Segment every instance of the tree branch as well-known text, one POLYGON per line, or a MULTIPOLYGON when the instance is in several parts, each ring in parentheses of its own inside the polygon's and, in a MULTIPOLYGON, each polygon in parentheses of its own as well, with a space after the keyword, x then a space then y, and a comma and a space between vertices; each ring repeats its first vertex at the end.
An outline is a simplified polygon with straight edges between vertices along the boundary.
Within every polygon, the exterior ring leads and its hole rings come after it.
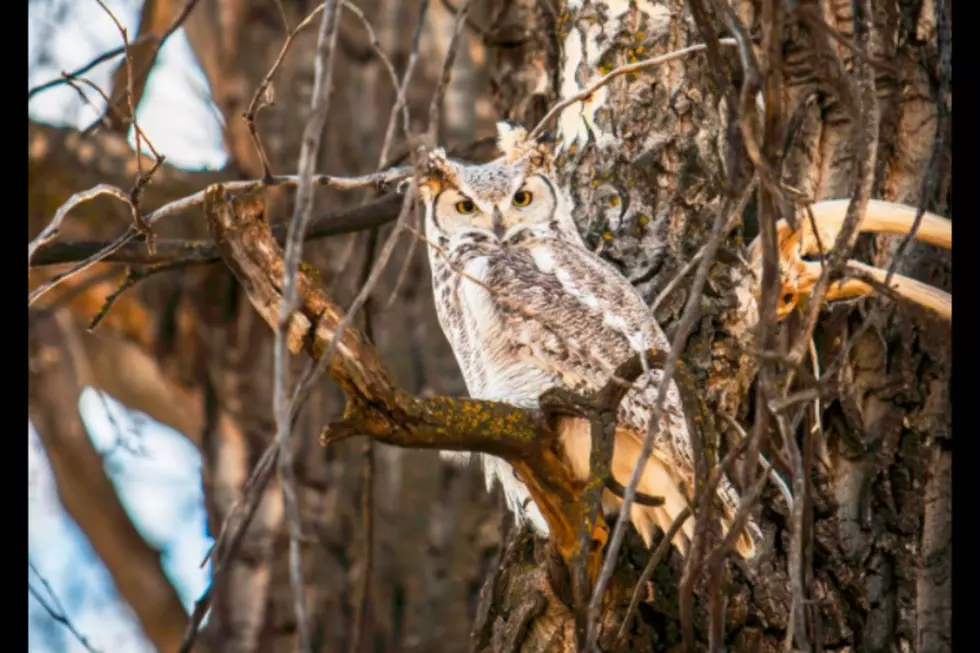
POLYGON ((133 609, 148 639, 161 651, 174 651, 179 646, 187 617, 178 595, 162 571, 159 553, 150 547, 133 526, 102 467, 102 461, 92 445, 77 408, 81 386, 79 375, 85 364, 84 354, 65 312, 50 318, 31 311, 29 315, 29 414, 48 455, 61 501, 68 512, 84 533, 110 573, 120 594, 133 609))
MULTIPOLYGON (((551 542, 567 561, 577 548, 577 529, 586 508, 580 498, 584 483, 575 479, 555 449, 555 435, 539 415, 500 402, 444 397, 416 398, 395 384, 374 348, 357 329, 348 326, 340 336, 326 371, 347 394, 348 405, 342 420, 327 427, 321 437, 324 444, 362 435, 396 447, 481 452, 496 455, 511 463, 541 509, 551 529, 551 542)), ((232 198, 220 183, 205 190, 205 209, 209 227, 223 257, 260 315, 271 326, 278 325, 284 263, 283 253, 263 218, 264 204, 257 194, 232 198)), ((294 311, 284 323, 286 343, 291 353, 305 352, 316 361, 326 353, 345 315, 325 294, 307 267, 301 264, 297 279, 297 301, 294 311)))

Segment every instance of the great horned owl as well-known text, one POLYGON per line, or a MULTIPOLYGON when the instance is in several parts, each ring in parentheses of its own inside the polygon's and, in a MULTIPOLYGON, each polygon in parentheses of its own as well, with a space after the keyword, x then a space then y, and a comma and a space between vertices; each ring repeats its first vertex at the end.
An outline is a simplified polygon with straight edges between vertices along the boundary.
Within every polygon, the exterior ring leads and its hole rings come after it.
MULTIPOLYGON (((505 123, 498 124, 498 143, 505 156, 487 164, 475 165, 449 160, 440 149, 431 153, 420 187, 438 318, 454 352, 471 396, 535 409, 543 392, 558 386, 583 394, 600 390, 620 363, 651 347, 666 350, 670 345, 639 294, 615 268, 588 250, 575 227, 567 199, 555 181, 552 158, 546 146, 526 139, 524 129, 505 123)), ((665 531, 693 497, 684 495, 695 487, 692 445, 676 385, 669 385, 659 437, 636 490, 666 500, 661 507, 633 505, 631 519, 649 547, 655 524, 665 531)), ((614 478, 626 486, 645 438, 662 374, 652 369, 635 383, 619 407, 612 468, 614 478)), ((510 464, 493 456, 481 455, 489 491, 495 480, 501 483, 508 505, 520 521, 527 520, 545 536, 549 527, 510 464)), ((589 473, 590 427, 586 419, 561 417, 557 426, 559 440, 573 473, 584 480, 589 473)), ((718 489, 723 507, 722 526, 727 530, 740 502, 737 494, 726 478, 718 489)), ((752 522, 738 539, 737 550, 746 558, 754 557, 759 530, 752 522)), ((688 519, 674 541, 686 555, 693 532, 693 520, 688 519)), ((603 509, 613 512, 622 502, 607 491, 603 509)), ((445 458, 459 462, 468 460, 469 454, 442 452, 445 458)))

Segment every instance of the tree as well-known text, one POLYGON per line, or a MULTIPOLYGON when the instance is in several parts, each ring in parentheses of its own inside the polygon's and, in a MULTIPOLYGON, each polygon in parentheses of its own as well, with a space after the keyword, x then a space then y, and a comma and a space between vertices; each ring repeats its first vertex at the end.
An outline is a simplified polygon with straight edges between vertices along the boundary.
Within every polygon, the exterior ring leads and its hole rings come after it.
MULTIPOLYGON (((559 166, 574 192, 580 230, 647 295, 670 336, 691 330, 682 355, 687 378, 703 401, 705 459, 713 469, 749 432, 747 460, 762 451, 791 485, 794 511, 770 484, 760 496, 761 521, 771 547, 754 567, 715 554, 718 534, 704 533, 702 567, 670 551, 656 567, 634 614, 627 608, 649 553, 631 533, 620 553, 599 613, 599 645, 610 651, 622 623, 628 651, 663 650, 688 641, 699 649, 776 650, 789 640, 796 650, 949 650, 951 544, 950 338, 948 324, 906 302, 881 300, 834 306, 808 324, 809 307, 775 323, 774 222, 811 200, 876 197, 950 215, 951 24, 948 3, 678 2, 487 3, 363 2, 344 12, 331 50, 333 1, 318 15, 314 3, 146 0, 126 65, 118 65, 105 118, 91 136, 30 123, 30 225, 33 238, 71 194, 104 183, 133 189, 139 215, 204 189, 204 209, 174 210, 138 238, 32 303, 30 377, 32 419, 52 460, 63 502, 101 555, 150 638, 160 649, 178 650, 188 622, 149 547, 133 532, 80 433, 71 398, 90 384, 186 434, 202 450, 210 525, 219 542, 211 621, 195 645, 206 650, 293 650, 304 641, 294 604, 299 595, 317 650, 405 647, 421 650, 573 650, 584 631, 582 590, 555 548, 523 531, 499 528, 501 513, 474 473, 444 467, 433 454, 339 438, 364 433, 385 444, 441 446, 428 426, 454 424, 464 390, 433 316, 426 272, 407 203, 393 193, 319 191, 298 277, 299 309, 285 330, 290 348, 320 359, 354 299, 370 280, 368 300, 341 337, 349 353, 332 358, 328 372, 341 386, 318 380, 298 417, 274 411, 274 338, 283 262, 271 239, 285 239, 297 202, 283 183, 234 183, 296 172, 322 74, 331 70, 333 91, 315 170, 349 177, 408 161, 415 144, 441 142, 464 158, 492 157, 491 122, 500 116, 531 125, 617 67, 703 43, 708 47, 613 79, 558 114, 559 166), (159 43, 177 23, 183 25, 224 119, 230 168, 220 173, 187 173, 145 156, 137 168, 123 139, 159 43), (395 85, 407 68, 416 70, 405 87, 410 133, 430 136, 405 138, 400 112, 393 112, 394 146, 385 143, 395 85), (297 510, 283 496, 273 452, 292 457, 297 510), (744 262, 744 244, 759 233, 765 262, 757 286, 744 262), (292 446, 262 455, 284 423, 292 421, 292 446), (704 258, 707 284, 689 275, 672 282, 694 257, 704 258), (715 253, 702 252, 715 230, 724 237, 715 253), (747 288, 763 287, 757 318, 747 288), (271 482, 243 485, 257 466, 271 482), (97 313, 106 315, 93 333, 81 328, 97 313), (316 437, 327 424, 329 445, 321 450, 316 437), (721 231, 730 215, 743 218, 734 230, 721 231)), ((80 205, 60 224, 61 236, 34 252, 30 288, 36 290, 62 265, 83 260, 133 221, 125 202, 100 199, 80 205)), ((950 255, 930 246, 881 236, 852 238, 825 258, 856 257, 949 289, 950 255)), ((489 420, 455 430, 460 446, 482 446, 521 455, 489 420)), ((522 433, 539 427, 531 415, 479 404, 483 416, 505 416, 522 433)), ((558 466, 542 478, 545 495, 572 491, 558 466)), ((756 468, 743 463, 733 470, 747 492, 756 468)))

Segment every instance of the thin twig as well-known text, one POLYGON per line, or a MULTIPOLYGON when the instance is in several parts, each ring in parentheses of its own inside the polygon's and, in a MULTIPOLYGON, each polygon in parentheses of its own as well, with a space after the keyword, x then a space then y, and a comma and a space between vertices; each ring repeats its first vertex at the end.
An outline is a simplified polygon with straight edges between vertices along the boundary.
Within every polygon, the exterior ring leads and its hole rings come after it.
MULTIPOLYGON (((104 248, 90 256, 66 272, 55 277, 29 294, 28 305, 32 305, 39 297, 60 283, 112 255, 139 235, 139 230, 133 225, 124 234, 104 248)), ((384 187, 405 177, 408 172, 403 167, 373 174, 346 178, 316 175, 312 179, 312 185, 329 187, 341 190, 349 190, 373 186, 384 187)), ((118 188, 104 184, 72 196, 57 212, 52 222, 29 246, 29 259, 36 247, 51 239, 45 232, 56 231, 65 214, 76 205, 101 194, 111 194, 129 203, 129 198, 118 188)), ((141 216, 141 220, 150 227, 162 219, 204 203, 204 190, 176 200, 141 216)), ((299 176, 287 175, 269 179, 225 182, 224 186, 228 191, 247 193, 268 186, 299 186, 299 176)))
MULTIPOLYGON (((81 90, 77 88, 76 84, 79 83, 86 85, 96 91, 108 105, 109 97, 102 88, 90 80, 84 77, 78 77, 77 79, 66 82, 82 95, 81 90)), ((137 121, 132 121, 134 132, 138 133, 143 142, 145 143, 158 163, 157 165, 161 164, 165 159, 155 148, 142 129, 137 121)), ((105 111, 107 115, 111 113, 124 120, 124 117, 115 109, 105 111)), ((98 113, 94 104, 85 97, 83 98, 95 112, 98 113)))
POLYGON ((114 291, 107 295, 100 310, 91 320, 87 328, 88 332, 94 331, 108 314, 118 299, 128 290, 141 281, 157 274, 185 268, 194 263, 179 261, 157 263, 141 269, 128 269, 124 279, 114 291))
MULTIPOLYGON (((102 0, 95 0, 110 18, 115 25, 122 39, 125 53, 124 62, 126 73, 126 87, 125 96, 128 106, 129 113, 128 118, 135 125, 137 121, 134 100, 132 60, 127 30, 102 0)), ((141 138, 139 130, 135 130, 135 145, 134 149, 136 158, 138 178, 142 176, 141 138)))
MULTIPOLYGON (((528 138, 532 139, 539 135, 546 125, 563 110, 575 103, 587 99, 597 91, 617 77, 665 63, 705 49, 706 44, 696 44, 686 48, 634 63, 621 66, 611 71, 577 94, 554 105, 529 134, 528 138)), ((726 45, 736 45, 735 39, 730 38, 719 39, 719 43, 726 45)))
POLYGON ((323 10, 325 5, 321 4, 314 8, 293 30, 289 31, 287 21, 281 5, 277 2, 284 22, 287 26, 287 36, 272 66, 266 74, 253 95, 247 109, 241 116, 246 124, 263 166, 263 173, 266 178, 272 177, 273 174, 264 148, 255 125, 255 119, 258 113, 263 107, 274 103, 274 93, 271 84, 276 73, 282 64, 297 35, 313 22, 316 16, 323 10))
MULTIPOLYGON (((412 78, 419 59, 419 51, 422 32, 430 0, 421 0, 409 57, 401 83, 398 88, 397 96, 386 126, 383 144, 379 158, 379 167, 385 167, 393 140, 396 123, 396 117, 403 107, 407 107, 407 90, 408 84, 412 78)), ((403 127, 407 134, 410 126, 407 115, 403 110, 403 127)))
MULTIPOLYGON (((387 158, 393 139, 397 117, 401 114, 403 130, 407 139, 410 126, 410 115, 406 100, 406 91, 413 74, 418 57, 419 40, 427 7, 427 0, 423 0, 413 40, 412 51, 403 77, 400 82, 391 60, 383 51, 376 31, 359 8, 345 0, 344 7, 353 13, 359 19, 368 35, 371 47, 385 67, 394 87, 395 100, 391 109, 376 169, 382 169, 387 158)), ((375 456, 373 442, 369 439, 365 445, 365 464, 362 511, 365 543, 365 558, 362 582, 352 625, 352 637, 348 651, 355 653, 359 650, 370 593, 374 543, 374 513, 373 509, 375 456)), ((370 230, 359 294, 348 313, 352 315, 356 313, 359 300, 365 304, 365 331, 368 337, 373 339, 371 307, 367 302, 374 284, 385 267, 397 241, 409 196, 405 196, 397 225, 386 242, 381 255, 384 260, 375 261, 375 249, 379 234, 378 226, 370 230)), ((341 324, 334 342, 339 338, 343 324, 341 324)), ((316 377, 310 376, 310 388, 316 377)), ((415 239, 411 240, 411 248, 414 249, 415 239)))
POLYGON ((311 641, 303 588, 300 542, 301 538, 300 514, 296 495, 291 445, 291 408, 287 393, 289 361, 287 343, 288 325, 297 301, 297 275, 306 230, 312 214, 314 188, 313 177, 320 146, 320 139, 327 121, 333 76, 334 53, 340 21, 340 0, 326 0, 318 38, 311 114, 304 131, 298 165, 299 182, 284 256, 283 295, 279 312, 279 327, 276 333, 274 363, 275 372, 274 409, 277 425, 276 441, 279 452, 278 466, 287 518, 289 523, 289 565, 294 607, 298 630, 298 647, 301 653, 311 653, 311 641))
POLYGON ((50 598, 50 604, 29 581, 28 586, 29 592, 54 621, 65 626, 87 651, 94 653, 99 653, 78 630, 68 617, 63 605, 48 581, 34 565, 32 561, 28 560, 29 570, 35 574, 50 598))
MULTIPOLYGON (((187 0, 187 1, 166 31, 159 39, 152 37, 148 40, 154 41, 154 47, 147 60, 147 64, 139 71, 138 77, 143 80, 149 73, 151 68, 156 60, 160 50, 169 38, 179 29, 199 0, 187 0)), ((98 125, 103 120, 99 118, 82 131, 83 136, 88 135, 94 127, 98 125)), ((107 103, 106 112, 115 107, 115 105, 124 97, 114 97, 107 103)), ((127 95, 124 91, 123 96, 127 95)))
MULTIPOLYGON (((410 126, 410 119, 406 104, 406 96, 408 85, 412 78, 419 56, 420 38, 428 7, 428 0, 422 0, 412 42, 411 50, 403 77, 397 89, 395 102, 391 110, 385 132, 384 140, 379 156, 379 169, 388 158, 393 139, 398 110, 402 110, 403 126, 407 140, 410 126)), ((417 245, 419 239, 411 238, 402 268, 387 302, 382 310, 387 310, 393 304, 406 277, 414 256, 417 245)), ((420 212, 420 204, 415 202, 415 220, 416 226, 421 225, 420 212)))
MULTIPOLYGON (((68 213, 78 205, 103 195, 109 195, 123 202, 131 208, 131 202, 127 194, 117 187, 107 184, 100 184, 90 189, 76 193, 58 208, 52 220, 28 245, 28 258, 27 262, 29 267, 36 250, 56 238, 59 232, 62 222, 68 213)), ((34 297, 29 300, 29 306, 33 301, 34 297)), ((203 192, 200 198, 203 202, 203 192)))
MULTIPOLYGON (((343 7, 355 15, 362 25, 368 36, 371 49, 382 63, 389 77, 396 92, 396 101, 391 114, 396 114, 400 110, 402 115, 404 130, 409 130, 410 117, 407 106, 403 98, 400 103, 397 98, 401 95, 401 88, 410 79, 411 75, 407 68, 405 80, 400 84, 398 75, 390 58, 381 47, 379 39, 375 30, 361 9, 348 0, 344 0, 343 7)), ((387 153, 383 147, 383 153, 378 164, 379 170, 383 165, 387 153)))
MULTIPOLYGON (((68 84, 84 75, 100 64, 110 60, 126 52, 126 46, 118 46, 99 55, 83 66, 71 72, 62 71, 59 77, 29 89, 28 96, 28 102, 35 96, 43 92, 57 87, 62 84, 68 84)), ((144 34, 130 43, 129 47, 134 47, 156 37, 151 34, 144 34)))
POLYGON ((451 75, 467 16, 474 0, 466 0, 463 5, 456 14, 454 23, 453 32, 444 61, 441 75, 439 79, 430 104, 429 113, 429 122, 426 136, 430 147, 435 147, 438 141, 439 130, 441 125, 441 119, 442 103, 451 79, 451 75))
MULTIPOLYGON (((401 200, 396 194, 392 193, 365 204, 328 213, 315 217, 308 229, 305 240, 309 241, 332 236, 354 233, 387 224, 396 220, 401 200)), ((156 251, 151 257, 139 242, 129 242, 101 260, 105 263, 123 263, 131 265, 150 265, 162 263, 208 264, 222 260, 216 244, 200 239, 160 239, 156 251)), ((34 254, 30 269, 82 261, 110 246, 112 242, 99 240, 78 240, 74 241, 55 241, 39 248, 34 254)), ((288 230, 288 223, 277 223, 271 226, 274 237, 280 244, 284 243, 288 230)), ((340 255, 341 262, 346 257, 340 255)))

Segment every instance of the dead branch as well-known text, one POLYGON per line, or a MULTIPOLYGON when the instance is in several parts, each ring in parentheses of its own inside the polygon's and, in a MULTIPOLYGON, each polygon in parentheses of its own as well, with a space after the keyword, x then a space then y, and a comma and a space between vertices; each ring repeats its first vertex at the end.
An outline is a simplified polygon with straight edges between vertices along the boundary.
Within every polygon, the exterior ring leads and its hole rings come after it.
MULTIPOLYGON (((133 110, 139 105, 146 82, 161 48, 166 42, 181 26, 198 3, 198 0, 188 0, 178 9, 176 0, 150 0, 144 4, 137 41, 141 44, 135 53, 127 54, 127 61, 113 74, 113 91, 106 108, 107 116, 123 98, 131 102, 133 110), (169 24, 165 21, 171 17, 169 24)), ((115 131, 121 131, 135 115, 131 112, 126 121, 111 121, 115 131)), ((101 117, 83 131, 88 133, 105 118, 101 117)))
POLYGON ((299 179, 292 218, 287 236, 282 282, 282 293, 275 330, 274 365, 274 413, 276 421, 276 441, 279 451, 279 473, 286 513, 289 523, 289 567, 295 616, 298 624, 300 652, 305 653, 312 650, 302 581, 299 507, 296 495, 291 446, 291 407, 287 397, 288 374, 287 327, 297 299, 296 277, 301 257, 304 235, 312 215, 314 170, 319 153, 320 141, 328 117, 333 80, 334 52, 339 31, 341 2, 337 0, 329 0, 325 3, 318 38, 311 114, 304 129, 301 150, 297 167, 299 179))
MULTIPOLYGON (((60 283, 112 255, 141 234, 140 229, 135 225, 141 223, 151 229, 159 220, 204 203, 204 190, 169 203, 134 219, 134 224, 121 236, 105 247, 74 266, 69 270, 56 276, 30 293, 28 299, 29 307, 41 296, 60 283)), ((319 174, 312 178, 312 184, 346 190, 373 186, 382 188, 404 177, 406 173, 404 169, 393 169, 381 173, 350 178, 342 178, 319 174)), ((229 182, 225 186, 230 190, 249 192, 264 187, 281 185, 290 186, 299 185, 299 176, 280 176, 269 179, 229 182)), ((122 190, 109 188, 94 194, 92 190, 76 194, 55 213, 58 225, 71 208, 100 194, 108 193, 118 197, 122 190)), ((42 241, 36 238, 29 246, 29 257, 42 241)), ((49 241, 53 237, 49 234, 43 240, 49 241)), ((133 204, 127 196, 124 201, 133 204)))

